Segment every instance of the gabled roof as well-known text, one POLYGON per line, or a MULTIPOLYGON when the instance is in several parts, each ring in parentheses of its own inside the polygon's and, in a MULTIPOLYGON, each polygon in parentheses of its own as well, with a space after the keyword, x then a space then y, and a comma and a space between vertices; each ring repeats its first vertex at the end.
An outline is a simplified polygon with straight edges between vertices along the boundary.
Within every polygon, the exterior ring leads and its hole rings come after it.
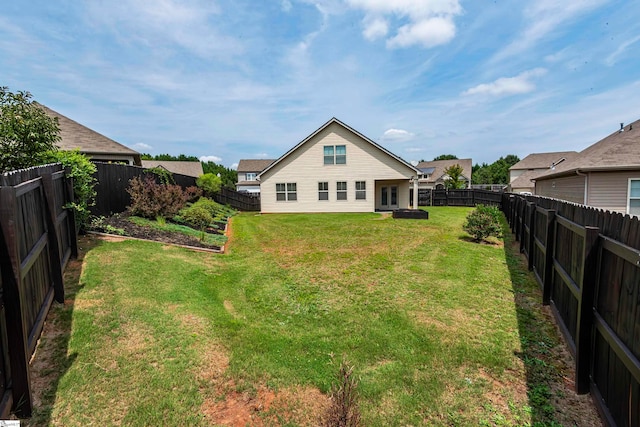
POLYGON ((417 168, 389 151, 380 145, 334 117, 333 117, 323 125, 275 161, 262 171, 258 176, 260 176, 274 167, 281 162, 300 147, 310 140, 315 136, 334 123, 340 126, 356 135, 379 150, 383 152, 394 159, 415 172, 417 174, 421 173, 417 168))
POLYGON ((241 159, 238 164, 237 172, 254 172, 258 173, 262 171, 275 161, 275 159, 241 159))
POLYGON ((202 162, 198 161, 169 161, 147 160, 142 160, 142 168, 149 168, 160 167, 170 172, 187 176, 198 177, 203 174, 202 162))
POLYGON ((455 159, 451 160, 447 160, 425 161, 418 163, 417 167, 419 170, 428 169, 433 169, 429 177, 423 182, 435 182, 445 175, 445 170, 451 166, 458 164, 463 168, 462 176, 470 180, 472 171, 472 159, 455 159))
POLYGON ((51 109, 41 104, 37 104, 51 117, 57 117, 59 123, 61 140, 56 145, 63 150, 72 150, 77 148, 83 153, 95 155, 98 154, 120 154, 133 156, 139 159, 140 153, 125 146, 51 109))
POLYGON ((602 171, 625 170, 636 170, 640 169, 640 119, 623 128, 623 131, 616 131, 603 139, 588 147, 571 160, 562 163, 543 175, 538 178, 543 179, 564 175, 572 174, 578 171, 602 171))
POLYGON ((579 153, 575 151, 564 151, 562 152, 534 153, 530 154, 511 167, 510 170, 533 169, 547 169, 551 168, 553 164, 557 165, 562 161, 569 161, 577 156, 579 153))
POLYGON ((536 178, 541 175, 547 172, 547 170, 543 170, 537 169, 539 170, 527 170, 513 180, 509 185, 512 189, 515 188, 531 188, 535 187, 534 183, 531 180, 536 178))

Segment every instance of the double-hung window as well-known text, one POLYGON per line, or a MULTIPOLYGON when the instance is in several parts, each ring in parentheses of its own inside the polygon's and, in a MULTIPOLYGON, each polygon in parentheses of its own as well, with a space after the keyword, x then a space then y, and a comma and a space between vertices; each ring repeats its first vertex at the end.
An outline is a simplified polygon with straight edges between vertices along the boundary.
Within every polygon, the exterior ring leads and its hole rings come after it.
POLYGON ((336 187, 336 199, 339 200, 347 200, 347 182, 337 182, 336 187))
POLYGON ((355 189, 356 191, 355 196, 356 200, 366 200, 366 181, 356 181, 355 184, 355 189))
POLYGON ((256 173, 247 172, 245 175, 245 180, 248 181, 255 181, 256 179, 256 173))
POLYGON ((319 182, 318 185, 318 200, 329 200, 328 182, 319 182))
POLYGON ((640 216, 640 179, 629 179, 628 198, 628 202, 627 213, 630 215, 640 216))
POLYGON ((276 201, 297 201, 297 183, 276 183, 276 201))
POLYGON ((346 164, 346 145, 336 145, 334 146, 324 146, 324 152, 323 150, 324 158, 324 165, 342 164, 346 164))

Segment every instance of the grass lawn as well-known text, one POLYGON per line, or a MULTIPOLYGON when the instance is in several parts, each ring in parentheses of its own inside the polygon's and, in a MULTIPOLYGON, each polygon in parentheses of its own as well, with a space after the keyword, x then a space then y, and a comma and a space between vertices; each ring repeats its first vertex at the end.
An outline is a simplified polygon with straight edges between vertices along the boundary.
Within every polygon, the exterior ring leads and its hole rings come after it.
POLYGON ((508 241, 490 245, 472 243, 461 229, 468 208, 432 207, 429 221, 393 219, 374 214, 268 215, 241 214, 232 220, 233 233, 226 256, 201 253, 154 243, 89 241, 79 280, 68 279, 69 302, 54 307, 42 344, 38 382, 51 385, 42 393, 31 425, 287 425, 317 425, 342 360, 349 360, 359 381, 360 409, 365 426, 414 425, 550 425, 561 419, 552 402, 563 397, 564 391, 553 387, 565 374, 557 364, 558 341, 556 331, 537 303, 540 293, 508 241))

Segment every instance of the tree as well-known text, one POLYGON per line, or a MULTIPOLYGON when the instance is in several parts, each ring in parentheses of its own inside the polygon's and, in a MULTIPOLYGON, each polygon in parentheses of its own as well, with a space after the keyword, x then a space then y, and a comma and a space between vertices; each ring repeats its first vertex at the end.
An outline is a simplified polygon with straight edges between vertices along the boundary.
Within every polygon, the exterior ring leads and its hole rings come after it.
POLYGON ((521 160, 517 156, 512 154, 510 154, 505 157, 501 157, 490 165, 484 163, 481 165, 476 164, 473 168, 472 175, 472 184, 507 184, 509 181, 509 168, 521 160))
POLYGON ((196 185, 204 191, 205 195, 210 196, 214 194, 219 192, 221 187, 222 182, 220 177, 212 173, 206 173, 198 177, 196 181, 196 185))
MULTIPOLYGON (((208 161, 206 162, 202 162, 203 171, 204 175, 210 173, 215 175, 219 174, 223 187, 228 188, 235 189, 237 181, 237 171, 215 163, 215 162, 208 161)), ((176 156, 168 154, 151 155, 146 153, 141 153, 141 159, 146 160, 173 161, 199 161, 198 157, 181 154, 176 156)))
POLYGON ((459 164, 455 164, 448 167, 444 171, 449 177, 449 179, 445 181, 445 187, 448 189, 455 189, 464 188, 465 182, 460 180, 463 172, 463 168, 459 164))
POLYGON ((58 120, 47 115, 40 105, 31 99, 32 95, 28 92, 11 93, 7 87, 0 87, 0 172, 20 169, 38 165, 45 163, 50 151, 57 150, 56 143, 60 140, 58 120))
POLYGON ((434 161, 443 160, 458 160, 458 157, 452 154, 443 154, 438 156, 433 159, 434 161))

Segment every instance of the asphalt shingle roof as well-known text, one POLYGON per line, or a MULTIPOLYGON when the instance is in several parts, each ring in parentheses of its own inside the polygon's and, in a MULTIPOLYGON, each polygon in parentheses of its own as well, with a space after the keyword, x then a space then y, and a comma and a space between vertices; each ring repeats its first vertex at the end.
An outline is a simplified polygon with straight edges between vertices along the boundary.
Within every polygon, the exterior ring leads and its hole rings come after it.
POLYGON ((200 161, 169 161, 147 160, 142 160, 142 167, 146 168, 161 167, 170 172, 187 176, 198 177, 203 174, 203 169, 200 161))
POLYGON ((238 162, 237 172, 261 172, 265 169, 276 160, 274 159, 242 159, 238 162))

